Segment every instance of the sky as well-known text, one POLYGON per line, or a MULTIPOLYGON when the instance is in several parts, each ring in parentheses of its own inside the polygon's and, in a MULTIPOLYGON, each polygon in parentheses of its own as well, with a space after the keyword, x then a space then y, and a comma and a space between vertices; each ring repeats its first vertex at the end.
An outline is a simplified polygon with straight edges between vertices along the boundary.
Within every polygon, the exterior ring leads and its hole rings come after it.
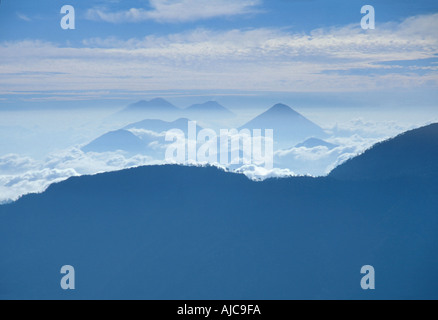
POLYGON ((313 97, 323 93, 323 98, 337 96, 356 97, 355 101, 382 97, 382 92, 403 102, 407 99, 419 100, 426 105, 435 105, 438 80, 438 1, 387 0, 383 1, 263 0, 158 0, 60 1, 2 0, 0 6, 0 102, 2 107, 12 108, 32 103, 36 106, 53 105, 60 108, 92 101, 97 105, 120 105, 120 101, 159 96, 172 97, 196 96, 245 97, 259 96, 276 98, 300 96, 313 97), (375 7, 375 30, 361 30, 361 7, 366 4, 375 7), (67 4, 75 8, 75 30, 61 29, 61 7, 67 4))

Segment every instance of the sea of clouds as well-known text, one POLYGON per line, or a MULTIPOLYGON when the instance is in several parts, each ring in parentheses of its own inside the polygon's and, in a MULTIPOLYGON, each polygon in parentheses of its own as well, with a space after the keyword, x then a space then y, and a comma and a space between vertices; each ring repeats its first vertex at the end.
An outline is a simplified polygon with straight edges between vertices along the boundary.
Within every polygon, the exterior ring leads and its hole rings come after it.
MULTIPOLYGON (((41 160, 36 160, 31 157, 18 154, 12 154, 0 155, 0 204, 18 199, 22 195, 44 191, 50 184, 62 181, 73 176, 87 175, 118 170, 146 165, 163 165, 169 162, 163 159, 156 159, 144 154, 131 155, 123 151, 105 152, 85 152, 81 150, 81 146, 77 145, 63 150, 54 152, 41 160)), ((394 122, 368 122, 361 119, 356 119, 327 129, 331 136, 324 140, 334 145, 330 148, 326 146, 304 147, 294 147, 274 151, 274 168, 269 170, 263 167, 252 164, 245 164, 226 167, 217 163, 209 163, 220 168, 240 174, 245 174, 249 179, 258 180, 273 178, 289 177, 298 175, 319 176, 327 175, 332 169, 350 158, 360 154, 377 142, 393 136, 414 127, 413 125, 401 125, 394 122)), ((161 133, 153 133, 157 138, 157 144, 162 142, 161 133)), ((133 129, 133 133, 141 137, 144 132, 133 129)), ((197 163, 191 162, 183 164, 198 165, 204 165, 207 163, 197 163)), ((154 148, 165 148, 159 145, 154 148)))

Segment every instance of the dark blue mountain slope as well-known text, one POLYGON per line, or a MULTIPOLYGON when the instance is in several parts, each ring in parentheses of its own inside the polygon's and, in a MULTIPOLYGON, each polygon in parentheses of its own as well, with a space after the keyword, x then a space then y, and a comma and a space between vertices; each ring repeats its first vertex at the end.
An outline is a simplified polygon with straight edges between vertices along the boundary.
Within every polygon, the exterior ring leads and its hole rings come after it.
POLYGON ((405 132, 391 139, 382 142, 375 145, 361 155, 349 160, 342 165, 334 169, 330 174, 331 177, 339 179, 360 180, 379 180, 392 177, 409 176, 413 177, 434 175, 438 175, 438 123, 405 132))

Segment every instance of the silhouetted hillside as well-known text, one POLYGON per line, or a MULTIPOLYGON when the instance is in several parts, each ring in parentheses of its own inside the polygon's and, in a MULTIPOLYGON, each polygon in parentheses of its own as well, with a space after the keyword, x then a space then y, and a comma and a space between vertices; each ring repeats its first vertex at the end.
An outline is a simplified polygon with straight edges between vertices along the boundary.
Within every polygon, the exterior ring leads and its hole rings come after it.
POLYGON ((406 132, 396 137, 377 144, 365 152, 361 155, 349 160, 342 165, 334 169, 329 175, 334 178, 349 180, 379 180, 394 177, 412 176, 413 177, 426 177, 432 175, 438 175, 438 123, 436 123, 406 132))

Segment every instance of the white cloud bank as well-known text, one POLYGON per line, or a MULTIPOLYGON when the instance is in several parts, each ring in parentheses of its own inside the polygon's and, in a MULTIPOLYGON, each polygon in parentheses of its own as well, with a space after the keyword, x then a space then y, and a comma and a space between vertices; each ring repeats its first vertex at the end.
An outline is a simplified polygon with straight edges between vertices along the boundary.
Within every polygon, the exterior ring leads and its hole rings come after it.
MULTIPOLYGON (((144 154, 130 155, 122 151, 110 152, 83 152, 79 146, 51 154, 44 161, 37 161, 27 156, 22 156, 15 154, 10 154, 0 157, 0 203, 10 200, 14 200, 25 194, 44 191, 50 184, 61 181, 73 176, 113 171, 145 165, 161 165, 167 163, 162 159, 155 159, 151 156, 144 154)), ((359 119, 350 122, 339 124, 331 130, 336 133, 342 132, 342 135, 333 136, 328 141, 338 146, 330 149, 324 146, 317 146, 312 148, 296 147, 276 151, 274 157, 274 168, 270 170, 253 164, 243 165, 232 165, 227 169, 222 165, 215 163, 210 164, 223 169, 242 174, 253 180, 263 180, 268 178, 287 177, 298 175, 308 175, 317 176, 326 174, 337 165, 365 150, 373 144, 387 137, 395 135, 409 128, 396 125, 388 122, 376 123, 367 122, 359 119), (380 133, 380 137, 376 137, 375 133, 380 133)), ((157 144, 154 148, 160 148, 164 146, 162 139, 158 139, 157 144)), ((184 165, 205 165, 206 163, 185 162, 184 165)), ((133 131, 140 136, 145 133, 142 129, 133 131)), ((161 138, 162 134, 155 134, 156 138, 161 138)))
POLYGON ((149 5, 151 9, 133 8, 123 11, 112 12, 105 8, 93 8, 88 10, 85 17, 90 20, 110 22, 110 23, 137 22, 151 20, 159 22, 165 22, 176 23, 200 20, 212 18, 239 15, 254 12, 256 7, 262 2, 258 0, 150 0, 149 5))
POLYGON ((49 155, 44 161, 37 162, 28 157, 15 154, 10 154, 0 158, 0 203, 10 200, 16 200, 19 196, 30 193, 41 192, 45 190, 50 184, 64 180, 72 176, 105 172, 151 164, 160 164, 147 156, 139 155, 129 157, 121 152, 91 153, 84 153, 77 146, 63 151, 49 155))
MULTIPOLYGON (((52 154, 44 161, 38 162, 27 157, 15 154, 11 154, 0 158, 0 165, 2 160, 6 163, 10 171, 6 172, 6 166, 0 174, 0 204, 16 199, 25 194, 42 192, 51 184, 62 181, 70 177, 88 174, 93 174, 118 170, 136 167, 144 165, 161 165, 169 163, 163 160, 155 160, 145 155, 141 155, 129 156, 122 151, 98 153, 91 152, 85 153, 78 147, 74 147, 58 153, 52 154)), ((272 177, 290 176, 294 174, 286 169, 277 169, 267 170, 263 168, 252 165, 246 165, 232 171, 244 174, 251 179, 257 180, 261 180, 272 177)), ((209 164, 205 163, 196 163, 190 162, 183 165, 213 165, 224 170, 228 170, 224 167, 216 163, 209 164)))
POLYGON ((73 169, 67 169, 63 170, 57 169, 42 168, 29 171, 16 175, 0 175, 0 204, 12 200, 16 200, 19 196, 30 193, 41 192, 45 190, 50 184, 64 180, 72 176, 76 176, 79 174, 73 169))

